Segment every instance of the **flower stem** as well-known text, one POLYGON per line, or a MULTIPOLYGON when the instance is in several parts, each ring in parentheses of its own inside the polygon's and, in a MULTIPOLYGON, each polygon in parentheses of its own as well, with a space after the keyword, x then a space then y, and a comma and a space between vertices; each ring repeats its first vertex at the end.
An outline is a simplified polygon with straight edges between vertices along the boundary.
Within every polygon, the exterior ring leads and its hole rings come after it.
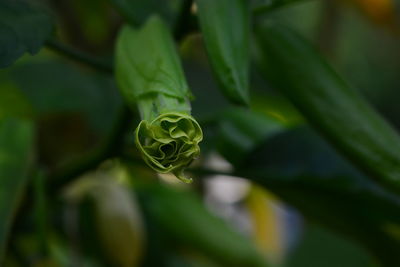
POLYGON ((52 39, 53 40, 47 40, 45 44, 47 48, 48 48, 75 61, 100 71, 108 73, 113 73, 113 69, 112 65, 103 60, 99 59, 80 51, 76 50, 71 47, 60 42, 56 40, 52 39))

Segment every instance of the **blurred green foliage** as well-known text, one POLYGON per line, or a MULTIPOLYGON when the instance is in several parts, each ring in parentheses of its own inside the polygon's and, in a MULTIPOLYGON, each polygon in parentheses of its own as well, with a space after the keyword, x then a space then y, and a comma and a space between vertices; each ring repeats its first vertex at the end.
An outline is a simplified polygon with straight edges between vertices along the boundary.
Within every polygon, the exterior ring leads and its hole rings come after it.
MULTIPOLYGON (((399 141, 400 117, 398 72, 400 65, 398 49, 400 45, 396 3, 390 0, 352 1, 345 3, 336 1, 242 0, 229 1, 183 0, 147 1, 110 0, 94 1, 42 0, 3 0, 0 4, 0 166, 0 266, 285 266, 289 267, 400 266, 400 203, 398 178, 388 181, 388 177, 399 177, 399 141), (187 171, 195 182, 186 186, 166 175, 159 175, 146 166, 134 144, 134 130, 141 120, 137 111, 128 109, 125 97, 120 94, 115 81, 113 65, 116 37, 122 26, 139 27, 154 13, 163 19, 172 35, 184 68, 184 76, 194 97, 191 113, 201 126, 204 134, 200 156, 187 171), (246 201, 253 186, 261 186, 260 208, 251 209, 246 201), (249 104, 240 107, 234 103, 249 104), (273 238, 264 233, 274 233, 273 238)), ((146 43, 131 54, 130 59, 142 58, 139 68, 145 68, 146 43)))

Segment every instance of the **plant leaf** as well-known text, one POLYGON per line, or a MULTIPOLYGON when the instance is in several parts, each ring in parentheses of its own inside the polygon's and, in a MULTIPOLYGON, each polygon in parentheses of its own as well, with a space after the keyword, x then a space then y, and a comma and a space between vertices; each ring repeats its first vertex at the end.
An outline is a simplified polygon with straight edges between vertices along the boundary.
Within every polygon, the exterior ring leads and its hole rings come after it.
POLYGON ((198 198, 189 192, 181 192, 165 186, 158 185, 151 187, 146 187, 138 188, 138 193, 142 195, 141 201, 143 206, 153 219, 158 222, 164 231, 169 233, 174 239, 187 248, 192 248, 202 253, 218 262, 223 266, 269 266, 268 262, 264 258, 251 242, 238 233, 234 231, 222 220, 209 213, 198 198))
POLYGON ((18 64, 10 69, 8 79, 12 80, 21 90, 32 105, 37 119, 42 120, 60 114, 78 114, 82 116, 96 135, 101 135, 108 132, 112 127, 114 119, 122 103, 120 95, 113 80, 113 78, 96 73, 89 72, 76 68, 67 62, 56 60, 43 60, 39 62, 29 62, 22 64, 18 64))
POLYGON ((7 0, 0 1, 0 68, 6 67, 10 65, 27 51, 31 54, 36 54, 52 31, 53 27, 53 23, 50 16, 27 2, 21 0, 17 1, 7 0))
POLYGON ((225 96, 233 102, 246 105, 249 101, 249 59, 250 19, 248 1, 244 0, 197 0, 198 14, 201 28, 208 56, 216 77, 225 96))
POLYGON ((20 200, 22 198, 25 186, 27 184, 29 168, 33 162, 34 128, 31 119, 32 108, 26 99, 14 84, 8 81, 3 81, 0 85, 0 219, 0 265, 2 265, 8 234, 20 200))
POLYGON ((143 252, 145 237, 142 218, 136 202, 130 191, 122 184, 113 179, 118 177, 117 173, 122 170, 115 167, 108 171, 96 170, 98 171, 86 174, 75 181, 67 187, 64 195, 66 200, 71 204, 83 204, 85 200, 91 200, 94 208, 94 223, 97 231, 97 235, 102 246, 102 250, 107 256, 107 258, 117 266, 137 266, 143 252))
POLYGON ((306 228, 300 243, 289 256, 289 260, 285 266, 290 267, 306 267, 313 266, 336 267, 377 267, 379 266, 369 254, 362 248, 355 243, 342 236, 315 225, 308 225, 306 228))
POLYGON ((273 135, 285 129, 285 126, 279 121, 271 116, 266 116, 246 109, 232 108, 225 111, 219 121, 219 133, 217 136, 217 148, 219 153, 223 156, 231 163, 238 168, 243 167, 243 162, 256 147, 268 137, 273 135))
POLYGON ((272 137, 251 153, 244 165, 248 169, 240 171, 238 175, 249 178, 270 190, 287 203, 299 209, 305 217, 311 221, 346 235, 349 235, 360 243, 371 252, 383 263, 393 266, 400 264, 397 254, 400 247, 400 240, 393 235, 387 230, 393 225, 400 226, 400 219, 398 215, 400 208, 400 199, 382 189, 365 177, 343 158, 334 151, 331 146, 309 128, 300 127, 272 137))
POLYGON ((280 26, 266 24, 258 28, 257 35, 259 52, 267 79, 278 89, 282 90, 311 124, 320 132, 344 155, 354 163, 357 167, 383 186, 390 190, 400 192, 400 139, 398 135, 391 127, 360 95, 346 84, 320 56, 312 46, 295 32, 280 26))
MULTIPOLYGON (((264 140, 260 140, 262 135, 246 135, 246 138, 235 139, 231 136, 242 135, 252 129, 268 129, 271 123, 267 120, 253 120, 251 112, 241 113, 242 121, 229 119, 229 131, 223 130, 224 124, 220 123, 219 139, 225 141, 216 148, 232 163, 232 159, 240 159, 239 165, 235 165, 236 175, 240 177, 245 177, 263 186, 278 196, 287 203, 295 207, 310 221, 345 235, 349 235, 368 250, 382 262, 394 266, 399 264, 397 254, 400 245, 400 241, 390 232, 390 228, 400 226, 400 218, 398 214, 400 207, 400 199, 384 190, 364 176, 347 161, 338 154, 333 148, 310 128, 302 126, 276 132, 262 131, 264 140), (233 145, 233 141, 242 143, 233 145)), ((222 116, 223 121, 227 120, 222 116)))
POLYGON ((33 125, 31 121, 8 117, 0 119, 0 219, 0 263, 4 254, 6 243, 11 224, 28 179, 28 172, 32 162, 32 152, 34 140, 33 125))

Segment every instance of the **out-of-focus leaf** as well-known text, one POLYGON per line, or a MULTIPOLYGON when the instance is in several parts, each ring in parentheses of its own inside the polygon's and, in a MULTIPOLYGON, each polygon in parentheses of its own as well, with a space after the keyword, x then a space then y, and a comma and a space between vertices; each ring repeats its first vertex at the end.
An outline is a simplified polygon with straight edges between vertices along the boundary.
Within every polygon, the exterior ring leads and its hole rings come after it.
POLYGON ((140 260, 143 248, 143 241, 144 231, 137 208, 135 203, 127 191, 121 186, 115 184, 101 190, 97 190, 95 199, 96 199, 97 214, 98 230, 105 250, 108 254, 112 261, 121 266, 136 266, 140 260))
MULTIPOLYGON (((299 126, 291 129, 287 129, 285 132, 278 133, 272 136, 268 136, 262 141, 258 143, 258 146, 247 152, 247 156, 243 164, 246 168, 255 167, 264 167, 287 176, 293 176, 312 171, 314 175, 322 176, 337 175, 350 175, 354 177, 361 177, 361 174, 350 164, 333 150, 331 146, 324 141, 321 137, 308 127, 304 126, 299 126)), ((361 179, 369 184, 373 184, 365 178, 361 179)), ((239 127, 237 123, 234 127, 239 127)))
POLYGON ((182 192, 165 186, 155 185, 156 186, 138 188, 138 192, 142 196, 141 200, 142 204, 153 219, 157 221, 165 232, 167 232, 175 244, 180 244, 190 251, 191 248, 198 252, 203 253, 224 266, 270 266, 260 253, 249 240, 234 231, 220 219, 210 214, 197 198, 189 192, 182 192))
POLYGON ((345 79, 361 91, 374 106, 399 130, 400 123, 399 106, 397 101, 398 97, 398 71, 400 67, 400 61, 396 59, 393 55, 399 46, 398 39, 384 28, 373 26, 370 22, 363 19, 355 12, 344 13, 348 14, 342 18, 341 25, 347 25, 340 29, 340 38, 338 38, 335 51, 334 64, 341 72, 345 79), (375 53, 375 51, 380 51, 380 53, 375 53))
POLYGON ((351 2, 356 6, 372 21, 378 24, 385 26, 394 27, 398 27, 398 22, 396 12, 396 0, 371 0, 367 1, 363 0, 351 0, 351 2))
POLYGON ((50 16, 27 1, 19 0, 15 1, 11 0, 4 0, 0 2, 0 68, 9 66, 17 59, 26 52, 28 52, 33 55, 37 53, 53 29, 53 23, 50 16))
MULTIPOLYGON (((218 85, 214 79, 212 72, 207 61, 207 56, 201 35, 197 34, 192 34, 184 38, 180 46, 180 53, 182 57, 185 73, 189 86, 189 87, 195 96, 195 101, 192 102, 193 113, 195 118, 202 120, 205 118, 214 118, 223 110, 229 106, 229 102, 222 94, 220 90, 218 90, 218 85), (207 106, 203 104, 207 102, 207 106)), ((207 138, 206 134, 204 137, 207 138)))
POLYGON ((106 76, 75 68, 69 64, 59 61, 48 60, 40 62, 35 62, 18 65, 10 70, 10 79, 17 84, 32 105, 39 118, 47 117, 55 114, 66 113, 73 114, 80 113, 84 119, 95 133, 101 134, 109 130, 120 107, 122 102, 112 78, 106 76))
POLYGON ((161 1, 157 0, 148 0, 144 1, 132 0, 110 0, 113 4, 129 23, 133 25, 139 25, 145 22, 149 16, 155 13, 159 14, 162 17, 172 25, 175 21, 175 14, 182 4, 182 0, 165 0, 161 1))
POLYGON ((250 13, 248 1, 244 0, 197 0, 199 20, 210 62, 215 73, 215 76, 220 85, 220 87, 227 98, 236 103, 243 104, 248 104, 249 100, 249 65, 250 13))
POLYGON ((24 189, 27 182, 28 174, 33 158, 32 152, 33 148, 34 138, 33 124, 29 121, 15 118, 8 117, 0 119, 0 219, 0 262, 1 262, 11 224, 19 203, 23 195, 24 189))
POLYGON ((284 130, 285 126, 278 120, 270 116, 264 115, 244 109, 234 108, 225 111, 220 120, 219 133, 217 140, 217 148, 219 152, 223 156, 230 162, 238 168, 242 165, 244 160, 253 149, 260 143, 268 137, 275 134, 280 131, 284 130))
POLYGON ((400 240, 385 230, 388 224, 400 225, 400 199, 377 186, 361 174, 342 158, 320 137, 308 128, 299 128, 272 137, 252 152, 245 163, 246 169, 238 171, 238 175, 249 178, 267 188, 288 203, 299 209, 309 220, 350 236, 372 252, 379 261, 391 267, 400 264, 397 254, 400 247, 400 240))
MULTIPOLYGON (((265 135, 265 141, 258 141, 254 148, 245 146, 249 141, 244 138, 235 141, 245 143, 238 146, 246 149, 230 151, 245 154, 234 157, 243 157, 241 167, 236 169, 236 175, 248 178, 260 184, 280 197, 286 202, 296 207, 310 220, 343 234, 350 235, 373 253, 382 263, 394 265, 398 265, 397 251, 400 247, 400 240, 387 229, 389 225, 399 225, 400 221, 400 199, 380 188, 364 176, 348 162, 334 151, 323 139, 310 129, 303 126, 270 135, 265 135), (378 246, 376 240, 380 240, 378 246)), ((220 139, 229 139, 232 133, 245 131, 249 128, 264 127, 259 124, 268 122, 259 121, 251 126, 232 120, 230 132, 220 130, 220 139)), ((230 148, 226 146, 220 153, 230 148)), ((246 124, 250 124, 252 120, 248 119, 246 124)), ((250 141, 252 136, 248 135, 250 141)), ((228 155, 228 159, 232 156, 228 155)))
POLYGON ((0 84, 0 120, 4 118, 12 116, 12 117, 25 118, 33 118, 33 109, 28 100, 23 94, 16 86, 16 85, 9 81, 3 76, 0 76, 0 78, 2 81, 0 84))
POLYGON ((2 264, 3 256, 10 228, 18 205, 23 195, 24 190, 28 177, 30 168, 33 161, 34 129, 30 114, 31 108, 22 94, 13 84, 3 80, 0 84, 0 219, 0 265, 2 264))
POLYGON ((308 267, 313 266, 336 267, 367 267, 378 266, 366 251, 353 242, 339 235, 337 235, 323 228, 314 225, 310 225, 304 230, 306 230, 300 242, 293 252, 289 256, 289 260, 285 266, 290 267, 308 267))
MULTIPOLYGON (((265 116, 274 118, 285 126, 289 127, 293 126, 298 125, 304 122, 304 121, 301 115, 288 99, 281 95, 273 94, 270 93, 264 94, 258 92, 253 95, 250 106, 252 110, 265 116)), ((262 87, 265 88, 265 82, 262 87)))
POLYGON ((400 139, 398 135, 382 117, 374 111, 366 101, 355 91, 350 88, 331 68, 320 56, 311 45, 294 32, 284 27, 266 24, 258 28, 257 35, 260 60, 269 81, 277 88, 283 91, 316 129, 320 131, 330 142, 356 165, 367 174, 389 190, 400 192, 400 139))
POLYGON ((89 197, 93 202, 95 209, 95 221, 101 244, 109 259, 117 266, 137 266, 142 254, 144 235, 144 231, 141 219, 136 203, 126 188, 114 180, 116 174, 108 173, 104 173, 100 172, 86 175, 88 176, 83 177, 70 186, 66 192, 66 196, 68 200, 73 202, 80 201, 85 197, 89 197))
POLYGON ((8 79, 19 87, 24 95, 33 106, 33 115, 39 123, 39 150, 42 161, 46 163, 51 171, 70 164, 89 154, 106 140, 111 133, 121 110, 122 102, 112 78, 98 73, 82 70, 64 62, 49 60, 41 60, 41 61, 17 64, 8 70, 8 79))
POLYGON ((109 0, 89 0, 85 1, 73 0, 69 1, 73 7, 75 14, 77 20, 79 20, 79 25, 84 37, 98 46, 102 46, 106 41, 107 43, 107 38, 110 38, 110 30, 114 27, 110 9, 108 4, 109 0))

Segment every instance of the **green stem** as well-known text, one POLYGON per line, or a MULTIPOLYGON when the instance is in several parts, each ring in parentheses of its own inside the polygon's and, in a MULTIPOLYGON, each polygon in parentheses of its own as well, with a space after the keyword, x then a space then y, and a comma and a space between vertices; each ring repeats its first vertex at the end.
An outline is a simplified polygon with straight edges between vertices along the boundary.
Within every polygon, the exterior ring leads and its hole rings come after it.
POLYGON ((35 220, 37 236, 38 242, 42 255, 47 256, 48 252, 48 248, 47 241, 48 240, 47 233, 47 222, 46 201, 45 176, 43 171, 38 171, 34 178, 34 198, 35 220))
POLYGON ((75 61, 100 71, 108 73, 113 73, 113 67, 109 64, 103 60, 98 59, 83 52, 75 50, 75 49, 56 40, 47 40, 45 44, 47 48, 48 48, 75 61))

